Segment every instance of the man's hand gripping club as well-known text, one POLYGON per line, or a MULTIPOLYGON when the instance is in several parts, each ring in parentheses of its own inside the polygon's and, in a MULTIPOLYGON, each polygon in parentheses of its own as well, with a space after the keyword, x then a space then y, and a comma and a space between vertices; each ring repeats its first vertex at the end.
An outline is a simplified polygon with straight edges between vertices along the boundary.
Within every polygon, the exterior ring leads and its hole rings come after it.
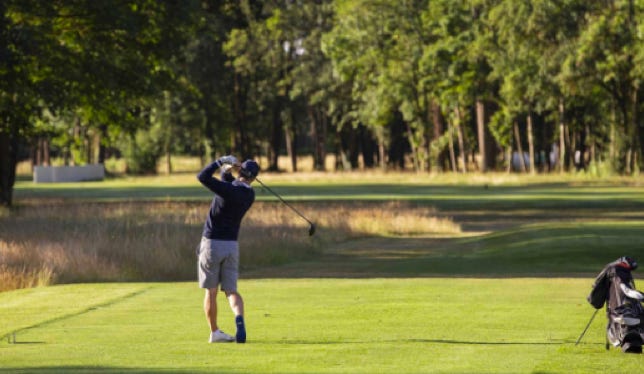
POLYGON ((235 156, 229 155, 228 155, 220 157, 217 161, 217 165, 218 164, 220 168, 221 166, 226 164, 236 168, 239 168, 241 164, 239 162, 235 156))

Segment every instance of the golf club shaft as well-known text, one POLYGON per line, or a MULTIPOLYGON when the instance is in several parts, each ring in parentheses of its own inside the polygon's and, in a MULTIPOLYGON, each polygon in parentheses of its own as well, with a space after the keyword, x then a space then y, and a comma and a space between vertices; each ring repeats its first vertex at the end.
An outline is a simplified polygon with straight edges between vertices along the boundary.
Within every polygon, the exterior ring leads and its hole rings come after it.
POLYGON ((267 186, 260 180, 257 178, 254 179, 258 182, 265 188, 275 196, 283 203, 311 225, 313 225, 313 222, 312 222, 308 219, 301 213, 287 202, 279 195, 267 186))
POLYGON ((575 344, 576 345, 578 345, 582 338, 585 334, 586 332, 593 320, 599 310, 600 309, 596 309, 587 325, 586 326, 584 330, 580 336, 577 340, 575 344))

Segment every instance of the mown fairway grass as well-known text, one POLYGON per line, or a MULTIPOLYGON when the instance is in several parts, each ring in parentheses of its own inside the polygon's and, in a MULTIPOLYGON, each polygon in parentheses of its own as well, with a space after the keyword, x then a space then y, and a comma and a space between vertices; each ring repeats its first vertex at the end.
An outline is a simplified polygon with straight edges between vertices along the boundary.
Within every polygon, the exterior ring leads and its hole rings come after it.
MULTIPOLYGON (((642 356, 604 350, 604 317, 598 316, 579 346, 573 345, 593 311, 580 296, 588 291, 589 279, 473 279, 435 278, 431 279, 348 279, 248 280, 241 283, 248 306, 247 319, 249 338, 247 345, 206 343, 208 333, 201 310, 202 293, 194 283, 149 283, 58 286, 0 293, 1 333, 17 328, 16 344, 0 343, 0 372, 202 372, 235 373, 250 372, 309 373, 560 373, 641 372, 644 368, 642 356)), ((223 330, 234 331, 231 313, 224 309, 220 317, 223 330)))
MULTIPOLYGON (((504 175, 492 175, 469 179, 464 176, 442 176, 406 174, 330 174, 308 173, 303 175, 264 175, 262 180, 281 195, 295 201, 373 201, 408 200, 435 206, 441 209, 457 210, 472 209, 562 209, 573 207, 611 209, 621 208, 630 209, 636 206, 644 206, 644 180, 615 178, 595 180, 578 177, 520 177, 504 175)), ((178 201, 207 199, 211 194, 197 182, 194 174, 179 174, 168 176, 111 179, 103 182, 37 184, 24 180, 17 182, 15 193, 16 199, 27 198, 62 198, 83 199, 91 201, 156 200, 167 200, 178 201)), ((256 185, 257 200, 276 200, 272 194, 256 185)))
MULTIPOLYGON (((517 178, 510 176, 439 177, 407 175, 265 175, 262 180, 286 198, 306 205, 306 212, 316 221, 316 205, 332 210, 334 204, 362 202, 387 209, 396 208, 382 203, 389 200, 406 200, 416 205, 436 207, 436 215, 451 218, 463 228, 462 234, 413 237, 368 235, 333 241, 316 258, 243 272, 240 287, 247 305, 248 345, 210 345, 206 343, 208 333, 201 307, 203 295, 194 282, 166 283, 125 283, 64 285, 0 293, 0 336, 16 332, 16 345, 0 339, 0 372, 186 372, 251 373, 563 373, 644 372, 642 355, 625 355, 616 350, 604 351, 606 317, 601 310, 580 345, 574 345, 594 310, 585 300, 594 277, 605 263, 625 254, 644 261, 644 184, 641 179, 517 178)), ((24 181, 17 184, 16 199, 34 207, 46 200, 126 201, 155 200, 181 201, 198 200, 207 204, 210 195, 195 183, 194 175, 110 180, 100 183, 37 185, 24 181)), ((227 332, 234 332, 231 312, 220 298, 220 325, 227 332)), ((258 188, 258 199, 268 201, 275 198, 258 188)), ((324 227, 320 227, 316 236, 333 235, 324 227)))

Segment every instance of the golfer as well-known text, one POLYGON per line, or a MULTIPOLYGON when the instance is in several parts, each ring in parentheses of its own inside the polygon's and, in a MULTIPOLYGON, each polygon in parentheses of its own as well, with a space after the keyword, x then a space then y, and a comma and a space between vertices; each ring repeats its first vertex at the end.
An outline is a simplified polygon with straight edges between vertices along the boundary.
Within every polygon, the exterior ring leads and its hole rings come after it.
POLYGON ((203 230, 199 251, 198 270, 199 286, 205 289, 204 310, 211 332, 209 342, 229 342, 246 343, 246 331, 244 321, 244 306, 242 296, 238 293, 237 288, 239 258, 238 235, 242 218, 254 202, 255 196, 251 184, 259 172, 259 165, 254 160, 247 160, 240 165, 234 156, 224 156, 205 167, 197 176, 198 180, 206 187, 215 193, 203 230), (236 334, 234 338, 219 329, 217 323, 217 306, 216 299, 218 287, 225 293, 231 308, 235 316, 236 328, 236 334), (231 182, 221 181, 213 176, 216 170, 224 165, 230 165, 234 167, 240 167, 239 177, 231 182))

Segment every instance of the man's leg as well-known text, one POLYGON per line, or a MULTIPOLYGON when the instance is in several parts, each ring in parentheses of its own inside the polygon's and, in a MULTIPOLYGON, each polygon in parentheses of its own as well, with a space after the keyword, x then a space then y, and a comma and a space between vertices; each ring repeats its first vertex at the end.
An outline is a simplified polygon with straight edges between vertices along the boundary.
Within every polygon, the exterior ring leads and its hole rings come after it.
POLYGON ((210 339, 210 343, 217 342, 231 342, 235 340, 232 336, 226 334, 218 328, 217 321, 217 305, 216 301, 217 289, 206 289, 206 292, 204 300, 204 310, 206 318, 211 330, 210 339))
POLYGON ((237 329, 235 338, 236 338, 237 343, 245 343, 246 339, 246 333, 244 319, 243 317, 244 313, 244 305, 242 296, 238 292, 226 292, 227 297, 231 308, 235 316, 235 320, 237 329))
POLYGON ((244 312, 244 305, 242 296, 237 292, 235 291, 233 292, 226 292, 226 295, 228 299, 231 308, 235 316, 243 316, 244 312))
POLYGON ((204 306, 204 310, 206 317, 208 323, 212 332, 218 330, 217 321, 217 305, 216 301, 217 289, 206 289, 205 291, 204 306))

